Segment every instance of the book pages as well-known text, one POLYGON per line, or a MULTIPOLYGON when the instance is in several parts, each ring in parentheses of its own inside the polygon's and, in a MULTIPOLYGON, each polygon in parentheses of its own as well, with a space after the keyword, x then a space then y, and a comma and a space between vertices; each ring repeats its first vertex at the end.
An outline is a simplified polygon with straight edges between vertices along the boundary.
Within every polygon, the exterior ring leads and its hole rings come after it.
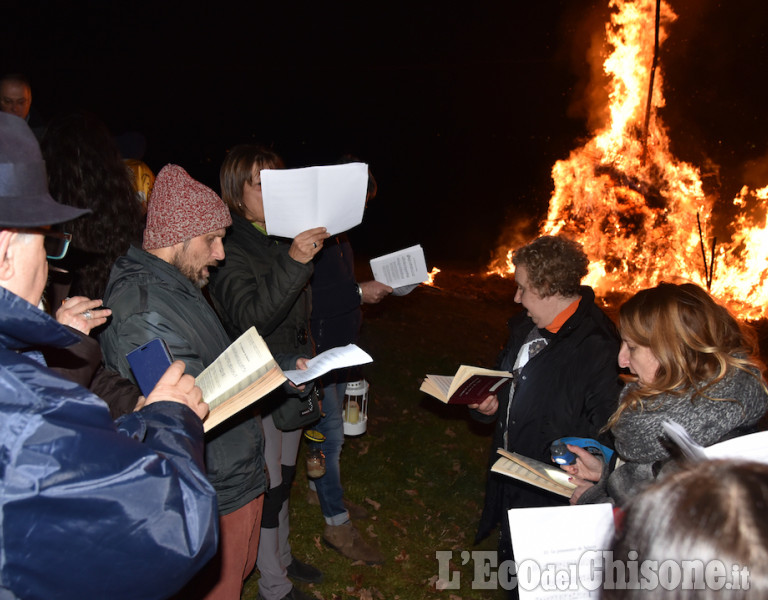
POLYGON ((272 368, 277 366, 266 344, 253 326, 239 338, 196 378, 195 383, 202 389, 204 401, 213 409, 232 396, 245 389, 251 384, 267 373, 272 368))
POLYGON ((429 276, 427 269, 423 249, 418 245, 369 260, 374 279, 379 282, 388 285, 394 289, 393 294, 398 295, 405 295, 414 289, 419 284, 428 280, 429 276))
POLYGON ((492 471, 535 486, 549 491, 564 497, 569 498, 572 496, 575 486, 566 480, 567 485, 548 476, 539 473, 528 468, 520 463, 505 457, 500 457, 491 468, 492 471))
POLYGON ((448 393, 454 378, 451 376, 431 375, 427 375, 421 385, 420 390, 446 402, 449 397, 448 393))

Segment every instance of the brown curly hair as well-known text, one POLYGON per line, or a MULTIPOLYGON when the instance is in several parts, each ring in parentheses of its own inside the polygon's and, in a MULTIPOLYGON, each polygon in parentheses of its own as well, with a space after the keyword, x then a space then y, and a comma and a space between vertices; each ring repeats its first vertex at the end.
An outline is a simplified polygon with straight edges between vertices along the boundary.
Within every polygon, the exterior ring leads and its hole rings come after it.
POLYGON ((578 295, 581 281, 588 273, 589 260, 584 252, 582 245, 577 242, 561 236, 542 236, 527 245, 517 249, 513 254, 512 261, 516 267, 522 265, 526 267, 530 286, 542 297, 558 295, 565 297, 570 297, 578 295))

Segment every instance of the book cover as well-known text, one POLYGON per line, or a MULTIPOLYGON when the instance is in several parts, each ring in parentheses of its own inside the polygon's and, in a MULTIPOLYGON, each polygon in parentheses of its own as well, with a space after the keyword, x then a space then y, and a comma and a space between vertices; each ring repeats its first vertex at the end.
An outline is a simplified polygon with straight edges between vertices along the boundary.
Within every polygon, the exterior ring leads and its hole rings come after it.
POLYGON ((421 385, 420 390, 448 404, 471 404, 481 402, 490 395, 495 394, 513 375, 506 371, 499 371, 469 366, 461 365, 454 376, 445 376, 428 374, 421 385))

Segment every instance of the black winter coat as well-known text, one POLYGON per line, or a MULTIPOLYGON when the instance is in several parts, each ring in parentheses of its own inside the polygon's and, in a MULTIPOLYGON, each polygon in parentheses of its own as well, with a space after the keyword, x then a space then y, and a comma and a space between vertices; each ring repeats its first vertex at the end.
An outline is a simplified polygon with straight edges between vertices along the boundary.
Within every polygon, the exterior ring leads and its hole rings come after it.
MULTIPOLYGON (((621 387, 617 359, 620 342, 614 323, 594 304, 594 291, 584 285, 581 289, 582 299, 576 311, 554 335, 544 331, 549 340, 547 346, 524 366, 519 376, 511 403, 509 397, 509 383, 498 393, 499 407, 493 419, 497 419, 491 455, 491 464, 497 459, 496 448, 505 447, 503 442, 506 431, 509 450, 545 462, 551 462, 550 445, 554 440, 568 436, 596 438, 611 445, 599 432, 616 408, 621 387)), ((491 473, 487 482, 486 501, 478 532, 478 539, 484 538, 502 519, 510 508, 557 505, 565 502, 558 496, 504 476, 491 473)), ((509 321, 510 337, 500 357, 498 368, 511 371, 519 351, 535 324, 523 311, 509 321)), ((491 421, 474 411, 475 419, 491 421)))
POLYGON ((292 259, 288 254, 289 244, 263 234, 244 218, 232 213, 233 223, 224 240, 226 257, 211 274, 209 288, 211 298, 229 336, 234 340, 251 326, 255 326, 267 343, 272 353, 313 355, 309 321, 311 306, 311 293, 308 282, 313 272, 312 263, 302 264, 292 259))
MULTIPOLYGON (((310 330, 311 292, 308 282, 313 270, 312 264, 301 264, 289 256, 289 244, 263 234, 244 218, 232 212, 233 223, 224 240, 226 257, 211 274, 209 291, 212 302, 232 340, 254 325, 266 342, 271 352, 279 364, 287 356, 293 356, 292 370, 297 356, 312 357, 314 353, 310 330)), ((260 401, 259 406, 262 415, 267 415, 290 396, 305 396, 310 392, 310 385, 301 393, 285 384, 260 401)))

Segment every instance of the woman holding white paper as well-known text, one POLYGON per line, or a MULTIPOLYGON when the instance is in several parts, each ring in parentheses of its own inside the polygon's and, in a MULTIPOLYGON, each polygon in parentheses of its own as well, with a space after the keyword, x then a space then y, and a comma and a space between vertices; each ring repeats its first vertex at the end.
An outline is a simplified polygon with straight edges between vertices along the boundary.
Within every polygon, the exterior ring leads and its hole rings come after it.
POLYGON ((670 457, 661 424, 667 420, 679 423, 699 445, 705 446, 752 431, 768 407, 768 393, 755 352, 751 332, 739 324, 726 308, 716 303, 706 291, 696 285, 662 283, 656 287, 639 292, 620 308, 620 327, 622 343, 618 358, 619 366, 629 369, 635 379, 622 390, 618 408, 605 426, 614 434, 616 452, 623 463, 614 470, 597 463, 581 449, 569 447, 579 457, 574 466, 563 466, 580 485, 571 502, 588 503, 610 500, 621 506, 656 477, 670 457))
MULTIPOLYGON (((283 168, 283 162, 273 151, 254 145, 240 145, 231 149, 220 170, 222 198, 230 208, 233 223, 224 240, 226 258, 211 275, 210 295, 226 329, 233 339, 252 326, 256 327, 273 353, 313 355, 309 324, 311 300, 308 282, 313 270, 312 259, 328 237, 325 228, 319 227, 300 233, 291 243, 267 236, 261 189, 261 169, 283 168)), ((270 484, 265 500, 257 563, 260 572, 259 597, 265 600, 299 599, 308 598, 290 581, 319 582, 323 576, 319 570, 298 560, 292 555, 289 542, 288 502, 302 432, 301 428, 285 431, 280 430, 275 410, 289 399, 282 390, 277 390, 260 402, 265 439, 265 454, 270 484)))

